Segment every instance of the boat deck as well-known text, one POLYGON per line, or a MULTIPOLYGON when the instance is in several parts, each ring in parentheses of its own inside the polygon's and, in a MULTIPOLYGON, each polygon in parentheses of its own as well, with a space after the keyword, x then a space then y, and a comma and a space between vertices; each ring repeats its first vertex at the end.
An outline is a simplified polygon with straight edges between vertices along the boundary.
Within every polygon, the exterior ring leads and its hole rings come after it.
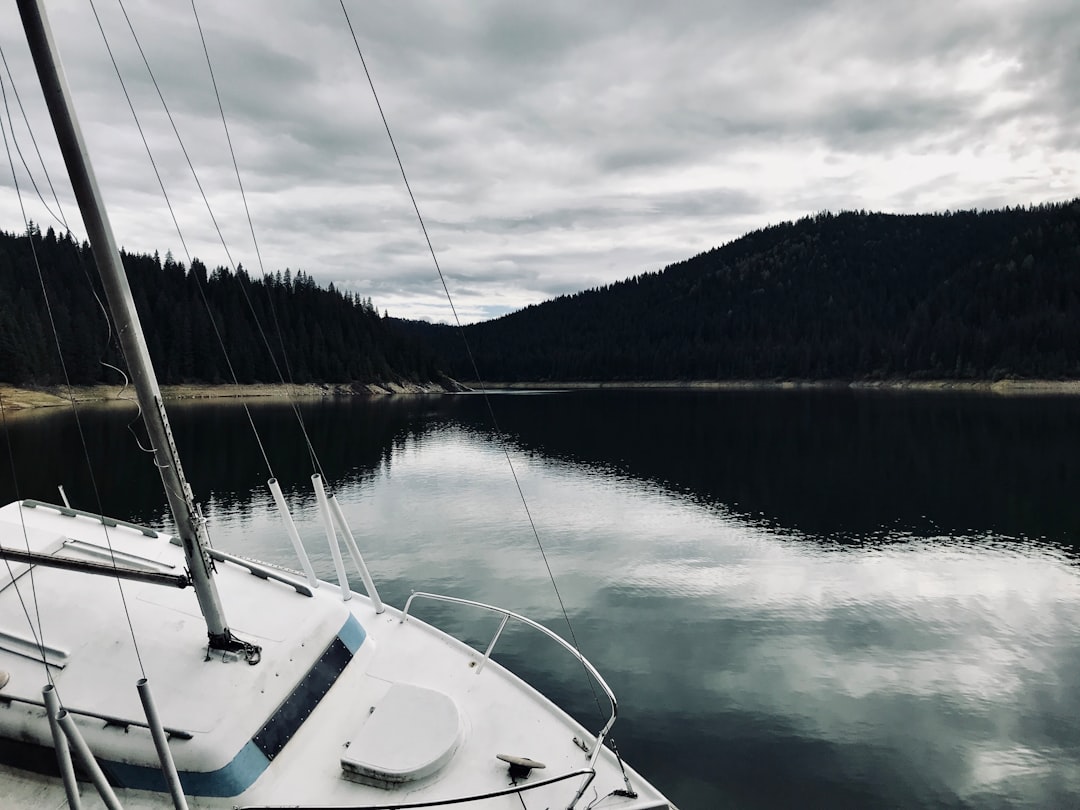
MULTIPOLYGON (((191 807, 398 807, 478 796, 492 797, 466 806, 501 808, 567 808, 583 782, 591 759, 577 741, 591 745, 596 738, 519 679, 472 648, 395 609, 377 615, 370 600, 358 594, 343 602, 339 588, 325 584, 315 590, 265 577, 233 562, 218 562, 218 587, 233 634, 262 648, 258 664, 207 654, 206 631, 193 592, 140 582, 123 582, 123 598, 114 578, 20 563, 0 564, 0 668, 12 677, 0 692, 0 781, 11 806, 66 807, 60 780, 26 772, 25 767, 56 768, 41 690, 49 678, 112 782, 125 808, 171 807, 153 752, 135 685, 146 669, 163 724, 174 733, 170 745, 191 807), (500 754, 537 760, 547 767, 513 778, 500 754), (50 650, 41 661, 27 612, 50 650), (517 794, 514 786, 537 786, 517 794)), ((165 535, 150 536, 127 526, 106 529, 96 519, 12 504, 0 510, 0 543, 7 547, 78 559, 101 559, 111 544, 122 566, 182 574, 183 552, 165 535)), ((577 806, 636 809, 669 807, 661 795, 627 768, 636 799, 616 794, 626 788, 615 757, 603 747, 595 763, 596 775, 577 806)), ((84 807, 97 806, 93 787, 83 783, 84 807)))

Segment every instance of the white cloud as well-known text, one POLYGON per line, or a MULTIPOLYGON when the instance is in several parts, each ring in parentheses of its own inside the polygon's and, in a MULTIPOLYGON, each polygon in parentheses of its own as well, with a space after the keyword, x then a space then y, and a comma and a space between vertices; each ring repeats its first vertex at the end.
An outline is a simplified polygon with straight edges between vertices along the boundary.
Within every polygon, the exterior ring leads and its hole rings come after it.
MULTIPOLYGON (((1071 0, 964 0, 944 6, 924 0, 892 6, 861 0, 748 0, 720 5, 687 1, 672 3, 353 3, 348 8, 451 289, 468 320, 656 269, 767 224, 824 209, 937 210, 1069 199, 1080 187, 1080 69, 1074 55, 1080 24, 1071 0)), ((449 319, 449 312, 339 8, 334 3, 201 3, 200 12, 267 271, 300 267, 320 281, 353 289, 393 315, 449 319)), ((182 252, 89 9, 58 1, 48 6, 119 242, 133 250, 182 252)), ((126 5, 235 258, 254 269, 256 262, 191 10, 132 0, 126 5)), ((193 253, 214 266, 226 259, 117 6, 98 4, 105 26, 193 253)), ((13 6, 0 11, 0 40, 54 177, 62 176, 13 6)), ((0 228, 22 228, 9 170, 0 173, 0 228)), ((39 203, 28 201, 29 216, 44 224, 51 220, 39 203)), ((24 127, 15 131, 34 166, 24 127)))

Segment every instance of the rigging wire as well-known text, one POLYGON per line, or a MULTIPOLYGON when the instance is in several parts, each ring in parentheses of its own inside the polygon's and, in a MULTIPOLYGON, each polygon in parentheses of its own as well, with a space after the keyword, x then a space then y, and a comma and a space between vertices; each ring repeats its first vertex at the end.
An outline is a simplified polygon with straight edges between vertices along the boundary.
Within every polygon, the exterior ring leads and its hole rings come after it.
MULTIPOLYGON (((92 10, 108 54, 132 114, 168 207, 182 245, 189 260, 189 266, 194 266, 187 248, 186 242, 180 229, 174 211, 144 132, 135 110, 122 75, 119 70, 117 63, 97 10, 92 0, 88 0, 92 10)), ((201 510, 193 501, 193 497, 190 493, 190 488, 183 479, 184 475, 180 474, 178 479, 183 485, 185 491, 173 492, 174 497, 187 504, 192 513, 191 518, 197 532, 200 530, 207 538, 209 534, 206 520, 203 516, 201 510)), ((225 356, 225 361, 232 379, 236 383, 237 379, 218 327, 201 282, 197 273, 192 273, 196 281, 196 285, 219 345, 225 356)), ((258 663, 258 653, 260 648, 233 636, 233 642, 237 645, 233 650, 243 649, 249 665, 258 663)), ((255 434, 258 445, 269 471, 270 464, 247 404, 243 404, 244 411, 255 434)), ((136 44, 164 106, 164 101, 141 45, 136 36, 136 44)), ((203 559, 204 564, 211 568, 215 565, 203 548, 200 553, 203 559)), ((129 28, 134 38, 135 33, 122 2, 118 1, 129 28)), ((180 137, 172 117, 166 105, 166 112, 179 141, 180 137)), ((185 156, 188 160, 188 164, 194 175, 194 169, 181 140, 180 144, 185 156)), ((173 451, 169 456, 179 466, 179 460, 173 451)), ((162 400, 158 397, 157 402, 158 408, 164 408, 162 400)), ((162 483, 167 487, 166 476, 162 476, 162 483)), ((196 182, 202 192, 202 187, 196 174, 196 182)), ((203 193, 203 198, 209 208, 208 201, 203 193)), ((215 228, 218 223, 214 220, 215 228)), ((156 453, 154 456, 156 464, 156 453)), ((178 468, 176 472, 181 473, 178 468)), ((211 210, 211 219, 213 215, 211 210)))
MULTIPOLYGON (((10 560, 5 559, 5 563, 35 641, 42 654, 42 662, 45 668, 47 678, 51 684, 51 674, 48 669, 43 642, 43 630, 41 624, 41 615, 33 573, 35 568, 31 565, 28 570, 30 577, 30 587, 37 624, 36 629, 17 583, 10 560)), ((2 417, 12 474, 12 478, 18 500, 18 478, 10 435, 7 430, 6 410, 0 397, 0 417, 2 417)), ((18 194, 19 186, 8 140, 8 132, 0 118, 0 130, 3 134, 5 149, 12 172, 13 182, 18 194)), ((31 549, 24 517, 20 508, 19 513, 24 543, 28 553, 31 549)), ((3 98, 7 110, 6 87, 0 76, 0 94, 3 98)), ((8 114, 9 128, 11 125, 11 118, 8 114)), ((29 227, 27 223, 28 239, 30 238, 29 227)), ((12 140, 14 140, 14 132, 12 128, 12 140)), ((24 223, 26 218, 24 213, 24 223)))
MULTIPOLYGON (((11 561, 6 558, 4 560, 8 575, 29 626, 35 644, 41 655, 40 661, 49 684, 55 686, 47 660, 40 612, 33 575, 35 566, 29 565, 27 572, 30 578, 32 599, 34 604, 34 613, 37 619, 36 626, 18 583, 11 561)), ((14 450, 11 443, 11 435, 7 426, 7 414, 3 395, 0 395, 0 425, 5 433, 7 453, 10 465, 15 497, 17 502, 21 500, 14 450)), ((19 511, 20 524, 26 549, 30 551, 29 539, 21 504, 19 511)))
MULTIPOLYGON (((41 661, 48 683, 55 687, 47 661, 41 617, 34 577, 34 566, 29 566, 28 571, 34 616, 32 616, 10 560, 5 558, 5 565, 35 644, 41 655, 41 661)), ((14 452, 11 441, 11 434, 7 426, 7 414, 3 396, 0 394, 0 423, 3 429, 16 500, 21 501, 19 482, 14 452)), ((8 140, 8 129, 0 117, 0 132, 3 136, 5 150, 12 173, 13 183, 18 191, 17 175, 8 140)), ((30 542, 21 505, 18 511, 24 544, 29 553, 30 542)), ((3 97, 7 109, 5 84, 0 76, 0 93, 3 97)), ((12 119, 8 114, 9 127, 12 119)), ((14 140, 14 132, 12 127, 12 140, 14 140)), ((29 228, 27 223, 28 237, 29 228)))
MULTIPOLYGON (((89 479, 98 511, 102 514, 100 493, 94 473, 85 434, 65 361, 57 327, 33 235, 26 213, 22 192, 17 179, 5 128, 4 140, 9 162, 12 166, 13 180, 29 243, 45 306, 46 313, 64 382, 88 470, 89 479)), ((144 678, 146 674, 122 582, 117 576, 116 583, 140 671, 144 678)), ((102 524, 112 566, 116 570, 117 564, 108 527, 103 520, 102 524)), ((2 94, 6 112, 10 120, 10 111, 5 90, 2 94)), ((36 593, 35 589, 35 609, 38 613, 38 620, 40 628, 40 611, 36 606, 36 593)), ((4 89, 4 83, 0 80, 0 89, 4 89)))
MULTIPOLYGON (((189 266, 193 265, 192 257, 161 175, 144 130, 138 116, 93 0, 88 0, 107 51, 160 188, 189 266)), ((117 0, 159 97, 162 103, 201 193, 202 187, 160 89, 122 2, 117 0)), ((229 374, 235 385, 239 383, 215 318, 198 274, 192 273, 198 291, 218 344, 222 351, 229 374)), ((268 455, 256 428, 250 410, 245 402, 241 404, 252 428, 260 451, 271 477, 273 476, 268 455)), ((209 204, 203 191, 203 199, 209 211, 209 204)), ((217 223, 211 210, 211 218, 216 229, 217 223)), ((231 256, 226 246, 226 254, 232 263, 231 256)), ((186 499, 185 493, 177 493, 181 498, 186 499)))
MULTIPOLYGON (((267 276, 254 226, 231 135, 228 126, 206 39, 197 10, 195 0, 190 1, 198 30, 237 182, 256 255, 260 274, 263 278, 267 276)), ((266 287, 266 298, 281 352, 282 362, 285 368, 285 375, 278 366, 277 359, 245 286, 241 280, 240 287, 261 338, 279 379, 295 391, 295 384, 283 338, 283 334, 269 287, 266 287)), ((294 395, 289 395, 289 401, 300 428, 313 466, 325 482, 329 483, 308 433, 306 425, 294 395)))
POLYGON ((63 210, 30 125, 13 77, 2 47, 0 47, 0 60, 3 64, 15 98, 30 136, 36 154, 43 171, 59 213, 54 213, 44 198, 36 182, 19 145, 9 107, 5 98, 4 102, 11 134, 11 140, 36 194, 47 212, 60 224, 67 230, 71 231, 64 215, 63 210))
MULTIPOLYGON (((19 155, 30 182, 46 210, 67 232, 74 242, 75 260, 87 283, 87 287, 102 314, 105 327, 105 335, 98 358, 99 364, 118 373, 122 379, 121 389, 116 395, 117 399, 134 403, 137 411, 134 417, 126 426, 141 450, 150 453, 154 451, 144 448, 133 426, 141 419, 142 411, 137 399, 124 395, 129 385, 129 377, 124 370, 104 360, 104 356, 113 341, 112 319, 93 282, 83 256, 83 245, 67 220, 51 177, 42 155, 2 48, 0 46, 0 57, 2 61, 36 154, 56 205, 59 216, 49 208, 34 177, 22 155, 19 145, 10 108, 5 97, 4 102, 12 141, 19 155)), ((116 350, 122 354, 118 344, 116 350)))
MULTIPOLYGON (((120 8, 197 187, 231 268, 238 279, 240 274, 205 191, 154 73, 122 0, 117 0, 120 8)), ((233 146, 200 20, 193 0, 192 7, 200 35, 213 87, 254 244, 261 274, 265 277, 265 270, 255 233, 233 146)), ((282 372, 244 283, 241 277, 239 287, 277 375, 283 384, 294 385, 275 309, 268 293, 269 306, 281 347, 282 358, 288 372, 288 381, 282 372)), ((204 306, 214 328, 214 332, 234 384, 240 384, 215 321, 201 281, 196 275, 196 283, 204 306)), ((299 424, 313 468, 327 480, 294 396, 289 396, 290 404, 299 424)), ((247 405, 242 404, 270 476, 275 477, 268 455, 247 405)), ((181 235, 181 240, 190 265, 191 257, 181 235)), ((159 174, 159 184, 168 202, 168 197, 159 174)), ((153 162, 149 147, 144 137, 144 145, 153 162)), ((174 225, 179 233, 179 226, 173 214, 174 225)), ((129 97, 129 106, 134 117, 135 113, 129 97)), ((117 76, 123 81, 117 69, 117 76)))
MULTIPOLYGON (((511 458, 506 439, 498 423, 487 388, 484 384, 436 254, 427 228, 405 171, 401 157, 379 98, 353 26, 343 0, 338 0, 343 13, 395 157, 397 164, 436 270, 452 312, 469 361, 479 385, 492 424, 500 443, 533 535, 546 569, 574 647, 581 659, 581 653, 574 629, 519 479, 511 458)), ((599 713, 603 714, 595 684, 582 660, 583 671, 589 684, 599 713)))
POLYGON ((103 349, 99 356, 100 364, 119 373, 124 380, 122 388, 116 398, 134 401, 122 395, 128 384, 128 377, 124 371, 101 359, 113 339, 112 322, 108 310, 97 291, 86 266, 83 256, 83 251, 78 235, 71 226, 63 212, 63 208, 33 131, 2 47, 0 47, 0 59, 3 63, 7 76, 46 181, 56 205, 59 216, 53 213, 45 202, 37 182, 22 156, 18 141, 10 108, 5 97, 5 110, 11 132, 11 139, 19 155, 30 182, 46 209, 65 230, 74 243, 76 261, 87 283, 89 290, 102 314, 106 328, 106 335, 102 345, 103 349))

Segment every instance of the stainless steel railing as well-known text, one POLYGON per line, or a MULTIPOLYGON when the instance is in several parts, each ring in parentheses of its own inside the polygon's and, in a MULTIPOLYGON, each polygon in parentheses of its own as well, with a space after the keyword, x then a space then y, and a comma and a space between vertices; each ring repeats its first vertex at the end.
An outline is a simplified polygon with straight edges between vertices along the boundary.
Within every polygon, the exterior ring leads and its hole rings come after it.
POLYGON ((502 633, 511 618, 543 634, 555 642, 577 659, 601 688, 610 702, 611 710, 610 717, 596 736, 596 740, 588 752, 590 769, 594 767, 604 741, 617 717, 618 707, 615 695, 593 664, 572 645, 555 632, 527 617, 504 608, 466 599, 424 592, 414 592, 408 599, 402 612, 402 622, 407 621, 414 600, 421 599, 456 604, 479 609, 503 616, 499 626, 488 644, 481 661, 477 668, 477 674, 481 671, 489 659, 502 633))

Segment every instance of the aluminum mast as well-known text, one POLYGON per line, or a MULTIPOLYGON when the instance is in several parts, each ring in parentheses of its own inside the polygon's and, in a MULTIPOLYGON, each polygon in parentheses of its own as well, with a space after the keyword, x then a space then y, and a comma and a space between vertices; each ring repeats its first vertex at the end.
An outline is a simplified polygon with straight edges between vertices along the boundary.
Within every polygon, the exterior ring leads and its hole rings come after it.
POLYGON ((218 650, 241 649, 247 646, 233 638, 228 627, 213 577, 213 563, 210 559, 204 525, 195 505, 191 489, 185 479, 164 408, 159 387, 112 230, 88 156, 41 0, 16 0, 40 82, 104 287, 109 307, 134 386, 173 518, 176 524, 199 605, 207 625, 210 647, 218 650))

